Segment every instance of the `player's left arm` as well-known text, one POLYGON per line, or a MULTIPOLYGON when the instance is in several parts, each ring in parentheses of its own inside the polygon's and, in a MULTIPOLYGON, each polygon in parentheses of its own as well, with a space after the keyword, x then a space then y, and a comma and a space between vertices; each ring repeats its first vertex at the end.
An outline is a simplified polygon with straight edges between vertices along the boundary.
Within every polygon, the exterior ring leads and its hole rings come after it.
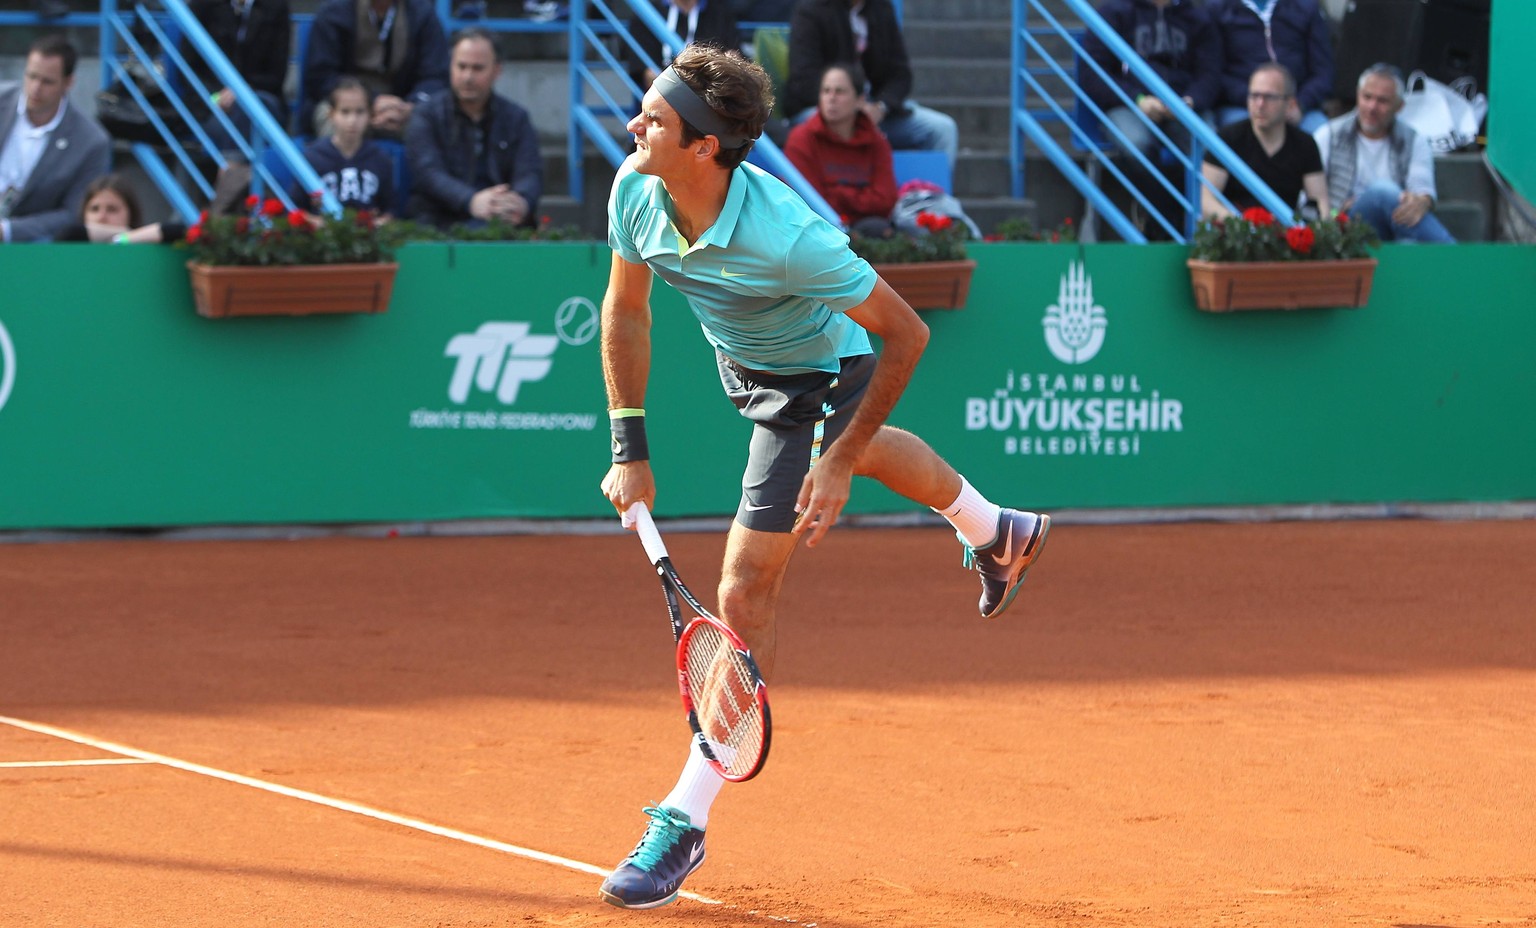
POLYGON ((806 475, 797 502, 801 516, 794 531, 807 534, 806 544, 814 547, 837 520, 850 495, 851 478, 862 455, 900 399, 930 338, 928 328, 914 310, 884 281, 878 278, 873 291, 863 303, 847 312, 849 318, 880 338, 883 346, 866 392, 846 430, 806 475))

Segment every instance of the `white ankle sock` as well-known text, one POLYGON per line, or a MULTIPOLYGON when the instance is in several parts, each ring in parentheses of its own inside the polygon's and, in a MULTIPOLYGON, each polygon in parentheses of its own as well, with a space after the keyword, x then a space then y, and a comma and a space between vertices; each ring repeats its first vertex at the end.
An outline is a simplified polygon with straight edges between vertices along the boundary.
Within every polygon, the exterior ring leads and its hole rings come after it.
POLYGON ((678 781, 661 805, 686 814, 693 826, 702 830, 706 827, 710 808, 725 781, 705 759, 695 737, 690 743, 687 761, 678 781))
POLYGON ((972 548, 982 548, 996 541, 1001 508, 987 500, 962 477, 961 491, 955 501, 948 506, 934 511, 946 518, 972 548))

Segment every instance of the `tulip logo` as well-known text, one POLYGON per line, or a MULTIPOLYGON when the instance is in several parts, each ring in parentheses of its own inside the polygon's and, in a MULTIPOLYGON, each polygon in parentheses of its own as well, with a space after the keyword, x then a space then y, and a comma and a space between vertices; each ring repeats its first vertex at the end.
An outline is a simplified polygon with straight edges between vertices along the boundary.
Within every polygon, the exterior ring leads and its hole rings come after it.
POLYGON ((1057 303, 1048 307, 1043 322, 1046 343, 1052 354, 1065 364, 1082 364, 1094 358, 1103 344, 1107 322, 1104 308, 1093 303, 1092 282, 1082 262, 1072 262, 1066 275, 1061 278, 1057 303))

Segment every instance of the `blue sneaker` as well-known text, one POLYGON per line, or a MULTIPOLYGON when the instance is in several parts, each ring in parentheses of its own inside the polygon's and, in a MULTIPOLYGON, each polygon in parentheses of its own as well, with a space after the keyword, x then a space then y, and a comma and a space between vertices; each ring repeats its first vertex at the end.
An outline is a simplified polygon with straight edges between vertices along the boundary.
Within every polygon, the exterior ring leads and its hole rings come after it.
POLYGON ((965 546, 964 566, 977 570, 981 576, 982 591, 978 607, 983 618, 992 618, 1001 614, 1013 601, 1029 569, 1039 556, 1049 529, 1050 519, 1048 515, 1003 508, 999 520, 999 530, 996 540, 989 546, 979 549, 965 546))
POLYGON ((684 879, 701 865, 705 858, 704 830, 692 827, 688 815, 666 807, 648 807, 643 810, 652 819, 639 843, 631 853, 601 885, 600 894, 604 901, 622 908, 646 909, 664 906, 675 901, 684 879))

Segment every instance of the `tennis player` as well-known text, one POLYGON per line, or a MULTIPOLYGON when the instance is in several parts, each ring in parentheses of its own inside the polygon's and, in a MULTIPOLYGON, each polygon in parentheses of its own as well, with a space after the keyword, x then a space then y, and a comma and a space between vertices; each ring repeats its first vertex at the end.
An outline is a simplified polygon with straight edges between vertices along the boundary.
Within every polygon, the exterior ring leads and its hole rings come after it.
MULTIPOLYGON (((883 424, 907 385, 927 341, 928 329, 915 312, 849 246, 848 236, 818 216, 788 186, 744 161, 773 108, 769 75, 738 53, 696 43, 684 49, 644 94, 641 112, 628 125, 637 149, 617 171, 608 206, 612 268, 602 310, 602 354, 612 425, 612 463, 601 488, 621 514, 636 500, 654 508, 656 490, 645 433, 644 400, 651 365, 650 298, 653 273, 683 294, 714 349, 724 390, 743 416, 753 422, 741 500, 727 539, 717 612, 748 644, 765 677, 770 680, 775 658, 776 604, 790 557, 801 537, 813 548, 840 517, 854 473, 869 477, 948 518, 965 546, 964 563, 981 574, 980 613, 994 618, 1008 607, 1046 540, 1049 516, 1000 507, 983 497, 916 435, 883 424), (884 342, 879 358, 872 351, 869 331, 884 342)), ((673 902, 685 877, 702 864, 708 811, 723 782, 694 743, 676 787, 658 806, 645 809, 651 820, 637 847, 601 885, 601 898, 619 907, 650 908, 673 902)))

